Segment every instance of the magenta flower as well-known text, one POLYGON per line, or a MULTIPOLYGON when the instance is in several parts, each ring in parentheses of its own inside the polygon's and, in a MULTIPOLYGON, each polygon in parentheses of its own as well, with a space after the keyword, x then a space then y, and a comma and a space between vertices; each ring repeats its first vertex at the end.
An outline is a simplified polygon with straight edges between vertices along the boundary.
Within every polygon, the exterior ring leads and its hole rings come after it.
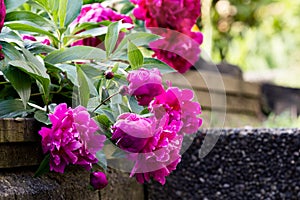
POLYGON ((83 166, 88 170, 91 169, 93 163, 97 163, 96 152, 102 148, 106 137, 103 135, 93 134, 99 129, 95 121, 91 119, 85 107, 79 106, 75 109, 67 108, 67 104, 63 103, 56 106, 54 113, 49 115, 52 125, 51 129, 44 127, 38 132, 42 137, 42 147, 44 153, 50 152, 50 170, 63 173, 65 168, 69 164, 73 164, 83 166))
POLYGON ((135 176, 138 182, 142 183, 149 180, 151 177, 163 184, 165 183, 165 177, 169 175, 176 167, 176 166, 180 161, 180 152, 183 136, 177 134, 180 128, 175 125, 168 125, 168 115, 165 115, 159 119, 153 117, 149 118, 145 118, 135 114, 129 113, 125 113, 120 116, 115 124, 112 128, 112 140, 115 141, 117 146, 128 153, 128 159, 132 160, 135 163, 130 176, 135 176))
POLYGON ((165 177, 169 175, 172 171, 176 169, 177 164, 180 162, 181 158, 180 151, 182 144, 183 136, 175 134, 175 136, 167 131, 169 130, 165 130, 160 132, 159 132, 153 137, 152 142, 149 142, 147 148, 145 148, 146 152, 136 155, 134 168, 132 170, 130 176, 133 177, 134 175, 139 183, 143 183, 149 181, 151 177, 155 180, 164 185, 166 180, 165 177), (150 147, 153 151, 149 152, 148 151, 150 147))
POLYGON ((133 12, 134 15, 137 19, 145 21, 146 27, 156 27, 167 28, 185 33, 187 31, 189 32, 195 23, 197 19, 200 15, 200 0, 132 0, 133 3, 137 5, 133 12))
POLYGON ((26 34, 22 35, 22 40, 24 41, 26 40, 36 42, 36 41, 41 43, 45 45, 50 45, 50 40, 48 38, 44 37, 39 37, 38 39, 35 37, 31 35, 24 35, 26 34))
POLYGON ((0 0, 0 33, 2 29, 2 27, 3 27, 6 14, 6 9, 5 5, 4 0, 0 0))
POLYGON ((144 148, 148 141, 153 135, 152 119, 144 118, 136 114, 132 113, 124 113, 118 117, 117 122, 113 125, 112 130, 112 137, 111 139, 116 142, 116 143, 121 149, 131 153, 138 153, 144 148))
MULTIPOLYGON (((0 0, 0 31, 1 33, 2 27, 3 27, 6 14, 6 9, 5 5, 4 0, 0 0)), ((0 44, 0 61, 4 59, 5 57, 2 51, 2 47, 0 44)))
POLYGON ((185 34, 175 31, 166 29, 149 28, 152 32, 159 35, 164 38, 150 43, 151 49, 155 52, 153 56, 166 63, 176 70, 181 73, 185 72, 198 61, 200 54, 200 49, 199 47, 202 42, 203 38, 202 33, 198 32, 190 32, 185 34))
POLYGON ((95 190, 99 190, 105 188, 108 184, 108 183, 105 173, 101 172, 93 172, 92 174, 91 172, 90 179, 90 184, 93 188, 95 190))
POLYGON ((148 106, 155 96, 157 96, 164 92, 164 89, 162 83, 162 76, 157 68, 153 69, 144 69, 142 68, 138 70, 131 71, 128 76, 127 79, 129 81, 129 85, 128 90, 129 94, 135 96, 137 100, 139 105, 146 106, 148 106))
MULTIPOLYGON (((88 22, 101 22, 106 20, 111 21, 113 22, 122 20, 124 23, 128 23, 133 24, 132 19, 128 16, 121 14, 118 13, 109 8, 107 8, 103 7, 100 3, 94 3, 92 4, 87 4, 83 6, 79 15, 72 23, 72 26, 74 26, 81 23, 88 22)), ((90 37, 92 38, 88 38, 81 40, 79 40, 73 43, 72 46, 84 45, 85 46, 91 46, 95 47, 102 43, 102 39, 101 41, 98 37, 90 37)), ((125 36, 121 32, 120 36, 119 41, 125 36)))
POLYGON ((203 38, 202 34, 199 32, 191 32, 192 28, 195 24, 197 19, 200 15, 200 0, 132 0, 133 3, 137 5, 133 12, 134 16, 138 19, 145 21, 145 25, 150 31, 163 37, 164 38, 150 43, 150 47, 154 50, 155 54, 153 56, 163 61, 181 73, 186 72, 190 67, 194 65, 199 58, 200 51, 199 47, 202 42, 203 38))
POLYGON ((192 102, 194 95, 192 91, 187 89, 181 90, 176 87, 170 87, 166 92, 158 96, 150 103, 149 107, 150 111, 154 113, 157 118, 162 118, 162 116, 166 114, 169 116, 169 120, 168 125, 172 125, 176 124, 177 127, 181 126, 180 133, 191 134, 197 132, 202 123, 202 119, 197 115, 201 114, 201 108, 198 102, 192 102))

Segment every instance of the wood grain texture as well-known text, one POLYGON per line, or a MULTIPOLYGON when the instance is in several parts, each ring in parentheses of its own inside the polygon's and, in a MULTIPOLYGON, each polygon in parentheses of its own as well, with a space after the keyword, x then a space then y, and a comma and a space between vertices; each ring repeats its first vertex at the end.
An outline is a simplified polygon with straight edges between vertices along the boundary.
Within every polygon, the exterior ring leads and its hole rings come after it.
POLYGON ((0 119, 0 143, 13 142, 33 142, 38 141, 40 140, 40 136, 38 134, 39 128, 40 130, 40 125, 35 119, 29 118, 16 118, 12 119, 12 118, 7 119, 4 118, 0 119))
POLYGON ((250 96, 259 97, 261 93, 260 90, 260 85, 258 84, 246 82, 228 75, 221 75, 217 73, 205 71, 188 71, 187 73, 183 74, 176 73, 172 73, 164 75, 164 80, 171 80, 174 85, 186 87, 191 87, 195 89, 198 89, 206 91, 215 92, 219 92, 229 94, 241 94, 246 96, 250 96))
POLYGON ((19 143, 13 142, 15 143, 0 143, 0 168, 10 168, 28 166, 32 166, 39 165, 43 158, 43 156, 41 148, 41 144, 37 142, 25 142, 19 143))

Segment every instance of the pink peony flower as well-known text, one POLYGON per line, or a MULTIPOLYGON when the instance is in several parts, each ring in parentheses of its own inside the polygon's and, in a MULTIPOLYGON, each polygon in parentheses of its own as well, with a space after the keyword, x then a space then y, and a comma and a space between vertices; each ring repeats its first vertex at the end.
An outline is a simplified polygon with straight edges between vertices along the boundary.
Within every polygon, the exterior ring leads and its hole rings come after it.
POLYGON ((69 164, 73 164, 83 166, 88 170, 91 169, 92 164, 98 162, 96 156, 96 152, 102 148, 106 137, 103 135, 94 134, 98 129, 96 122, 90 118, 89 114, 84 107, 80 106, 74 109, 67 108, 67 104, 63 103, 56 106, 54 113, 49 115, 52 125, 51 129, 44 127, 38 132, 42 137, 42 147, 44 153, 50 152, 50 170, 63 173, 65 168, 69 164))
POLYGON ((200 15, 200 0, 132 0, 132 3, 136 4, 137 8, 134 9, 133 13, 136 18, 140 20, 144 20, 146 27, 156 27, 167 28, 185 33, 186 31, 189 32, 195 23, 197 19, 200 15))
POLYGON ((163 38, 150 43, 151 49, 155 52, 153 56, 166 63, 176 70, 181 73, 185 72, 198 61, 200 54, 200 49, 199 47, 202 42, 203 38, 202 33, 198 32, 191 32, 187 34, 183 34, 179 32, 167 29, 149 28, 152 32, 159 35, 163 37, 163 38))
POLYGON ((0 33, 2 29, 2 27, 3 27, 6 14, 6 9, 5 5, 4 0, 0 0, 0 33))
POLYGON ((175 125, 168 125, 168 114, 158 119, 153 117, 149 118, 145 118, 135 114, 129 113, 125 113, 120 116, 115 124, 112 128, 112 140, 116 142, 117 146, 128 152, 128 159, 132 160, 135 163, 130 176, 135 176, 138 182, 142 183, 149 180, 152 177, 163 185, 165 182, 165 177, 169 175, 176 167, 176 166, 180 161, 180 152, 183 136, 177 134, 180 128, 175 125))
POLYGON ((90 184, 93 188, 95 190, 99 190, 105 188, 108 184, 108 183, 105 173, 101 172, 93 172, 92 174, 91 172, 90 179, 90 184))
POLYGON ((30 35, 22 35, 22 40, 36 41, 38 40, 34 37, 35 36, 30 35))
POLYGON ((154 50, 155 54, 153 56, 165 62, 173 68, 182 73, 186 72, 192 65, 194 65, 199 58, 200 51, 199 47, 202 42, 203 38, 202 34, 199 32, 196 33, 191 31, 197 20, 200 15, 200 0, 132 0, 133 3, 137 5, 133 12, 134 16, 138 19, 145 21, 145 25, 150 31, 165 38, 150 43, 150 47, 154 50))
POLYGON ((172 171, 176 169, 177 164, 180 162, 181 158, 180 151, 182 144, 183 136, 175 134, 176 135, 168 134, 167 130, 156 133, 158 134, 153 137, 152 141, 146 145, 153 150, 149 153, 147 148, 145 148, 146 152, 138 154, 135 159, 135 164, 132 170, 130 176, 133 177, 134 175, 139 183, 143 183, 149 181, 151 177, 155 180, 164 185, 166 180, 165 177, 169 175, 172 171))
MULTIPOLYGON (((74 26, 81 23, 88 22, 101 22, 107 20, 111 21, 113 22, 122 20, 124 23, 128 23, 133 24, 132 19, 128 16, 121 14, 118 13, 109 8, 107 8, 103 7, 100 3, 94 3, 92 4, 87 4, 83 6, 79 15, 72 23, 72 26, 74 26)), ((92 38, 88 38, 81 40, 79 40, 73 43, 72 46, 84 45, 85 46, 91 46, 95 47, 102 43, 102 41, 97 37, 90 37, 92 38)), ((125 36, 121 32, 120 36, 119 41, 125 36)))
POLYGON ((35 37, 31 35, 27 35, 23 34, 22 36, 22 40, 24 41, 26 40, 35 42, 36 41, 41 43, 45 45, 50 45, 50 40, 48 38, 42 37, 38 38, 38 39, 35 37))
MULTIPOLYGON (((2 27, 3 27, 6 14, 6 9, 5 5, 4 0, 0 0, 0 33, 2 29, 2 27)), ((2 51, 2 47, 0 44, 0 61, 4 59, 5 57, 5 56, 2 51)))
POLYGON ((112 130, 112 137, 111 139, 116 142, 117 145, 123 150, 128 151, 126 152, 136 153, 140 152, 145 146, 150 138, 153 136, 153 130, 152 123, 151 119, 145 118, 133 113, 124 113, 118 117, 117 122, 113 125, 112 130))
POLYGON ((194 95, 192 91, 187 89, 181 90, 176 87, 171 87, 165 92, 158 96, 151 102, 149 106, 149 110, 155 114, 156 118, 162 118, 166 113, 169 117, 168 121, 168 125, 176 125, 177 127, 181 126, 179 133, 191 134, 197 132, 202 123, 202 119, 197 116, 201 113, 201 108, 198 102, 192 102, 193 97, 194 95))
POLYGON ((129 85, 128 90, 129 94, 135 96, 137 100, 139 105, 146 106, 148 106, 155 96, 157 96, 164 92, 164 89, 162 83, 162 76, 157 68, 153 69, 144 69, 142 68, 138 70, 131 71, 128 76, 127 79, 129 81, 129 85))

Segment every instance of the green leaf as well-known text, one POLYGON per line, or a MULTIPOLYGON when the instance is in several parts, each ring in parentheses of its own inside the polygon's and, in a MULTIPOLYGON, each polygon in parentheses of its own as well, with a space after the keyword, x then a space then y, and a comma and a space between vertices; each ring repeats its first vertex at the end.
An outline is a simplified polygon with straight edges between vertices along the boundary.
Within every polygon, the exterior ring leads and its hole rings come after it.
POLYGON ((141 52, 134 43, 133 43, 129 41, 128 42, 128 58, 132 69, 138 69, 143 65, 144 59, 144 58, 141 52))
POLYGON ((47 113, 43 111, 39 110, 34 113, 34 118, 38 121, 47 125, 50 125, 51 123, 51 121, 50 121, 47 113))
POLYGON ((55 50, 56 50, 56 49, 48 45, 45 45, 39 42, 31 43, 32 42, 28 43, 25 43, 25 45, 26 49, 30 51, 31 53, 36 54, 46 53, 50 53, 55 50))
POLYGON ((110 128, 112 124, 112 123, 109 118, 105 115, 103 114, 99 114, 101 115, 98 115, 95 117, 94 118, 96 122, 98 122, 100 128, 106 135, 106 136, 110 137, 111 135, 110 128))
POLYGON ((7 58, 10 60, 25 60, 21 53, 12 45, 6 42, 1 42, 0 40, 0 45, 3 47, 2 50, 7 58))
POLYGON ((13 31, 7 27, 4 27, 2 30, 1 34, 0 32, 0 41, 3 41, 11 43, 11 42, 14 43, 19 44, 17 45, 22 46, 22 44, 20 36, 14 31, 13 31))
POLYGON ((38 177, 50 171, 50 164, 49 166, 50 158, 50 154, 47 154, 41 163, 39 167, 36 172, 35 171, 34 177, 38 177))
POLYGON ((78 36, 82 36, 93 37, 103 35, 107 33, 108 29, 107 27, 99 27, 91 29, 90 29, 79 33, 75 35, 78 36))
POLYGON ((35 65, 34 62, 29 61, 31 60, 27 61, 29 62, 16 60, 17 61, 10 61, 9 64, 18 68, 29 75, 34 79, 36 80, 42 85, 43 89, 43 92, 48 98, 49 92, 50 78, 48 74, 46 72, 46 68, 42 65, 35 65))
POLYGON ((22 101, 18 100, 3 100, 1 101, 0 102, 0 118, 7 118, 22 117, 26 117, 28 114, 33 112, 35 110, 31 108, 29 109, 24 109, 24 105, 23 105, 22 101))
POLYGON ((81 106, 87 107, 90 95, 89 85, 85 74, 84 73, 81 69, 81 68, 77 66, 77 74, 79 89, 78 87, 79 102, 81 106))
POLYGON ((144 58, 144 62, 142 66, 142 67, 147 68, 158 68, 162 74, 170 73, 175 72, 177 71, 175 70, 165 63, 157 59, 153 58, 144 58))
POLYGON ((44 9, 48 11, 48 0, 34 0, 34 2, 38 3, 38 4, 44 8, 44 9))
POLYGON ((59 69, 63 72, 67 73, 67 78, 71 81, 74 86, 78 86, 77 75, 77 70, 75 66, 67 64, 56 64, 55 67, 59 69))
POLYGON ((46 55, 45 61, 50 63, 53 64, 63 63, 71 61, 86 60, 91 60, 100 61, 106 58, 106 56, 105 51, 102 50, 98 48, 86 46, 75 46, 65 49, 63 49, 54 51, 47 56, 46 55))
POLYGON ((105 152, 104 154, 103 150, 101 150, 97 152, 96 155, 97 160, 98 158, 98 162, 97 164, 105 170, 107 170, 107 162, 105 152))
POLYGON ((115 23, 111 23, 108 27, 107 33, 105 37, 105 43, 106 55, 108 58, 110 54, 111 54, 115 47, 118 39, 119 33, 119 26, 120 22, 113 22, 115 23))
POLYGON ((29 75, 18 69, 14 67, 10 66, 6 68, 5 69, 3 72, 6 77, 10 82, 17 92, 21 98, 25 109, 26 109, 27 101, 28 103, 30 97, 31 91, 31 79, 29 75))
POLYGON ((68 0, 67 7, 67 11, 64 26, 65 24, 65 28, 66 27, 76 19, 76 18, 79 14, 81 10, 82 4, 83 3, 82 0, 68 0))
POLYGON ((32 23, 28 21, 14 21, 10 22, 4 23, 6 24, 4 25, 14 30, 25 31, 29 32, 33 32, 49 36, 49 37, 57 42, 59 42, 58 40, 53 34, 46 30, 41 28, 41 27, 36 24, 32 23))
POLYGON ((144 109, 145 108, 139 105, 138 104, 138 103, 134 96, 130 96, 129 98, 129 102, 130 106, 132 112, 137 113, 139 113, 143 111, 144 109))
POLYGON ((8 13, 13 10, 17 8, 29 0, 5 0, 6 10, 7 14, 8 13))
MULTIPOLYGON (((59 3, 58 15, 59 19, 59 24, 60 28, 64 28, 65 24, 66 15, 67 11, 67 7, 69 0, 60 0, 59 3)), ((75 2, 78 0, 74 1, 75 2)))
POLYGON ((119 53, 127 48, 128 41, 130 41, 136 45, 137 46, 149 45, 149 43, 156 40, 161 38, 162 37, 154 34, 148 33, 132 33, 128 35, 120 42, 120 43, 115 51, 113 55, 114 59, 116 56, 117 58, 119 53))
POLYGON ((5 20, 6 22, 13 21, 23 21, 23 20, 31 22, 35 24, 48 30, 51 29, 55 28, 53 22, 43 17, 32 12, 26 11, 14 11, 7 14, 5 20))

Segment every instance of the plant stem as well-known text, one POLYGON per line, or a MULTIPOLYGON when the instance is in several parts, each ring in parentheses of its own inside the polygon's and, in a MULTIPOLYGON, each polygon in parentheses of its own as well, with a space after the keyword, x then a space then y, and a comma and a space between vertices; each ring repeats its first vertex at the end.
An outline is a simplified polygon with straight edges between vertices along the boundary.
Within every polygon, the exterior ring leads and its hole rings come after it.
POLYGON ((116 93, 115 93, 103 100, 92 112, 93 113, 107 101, 110 100, 110 99, 120 93, 118 92, 116 93))

